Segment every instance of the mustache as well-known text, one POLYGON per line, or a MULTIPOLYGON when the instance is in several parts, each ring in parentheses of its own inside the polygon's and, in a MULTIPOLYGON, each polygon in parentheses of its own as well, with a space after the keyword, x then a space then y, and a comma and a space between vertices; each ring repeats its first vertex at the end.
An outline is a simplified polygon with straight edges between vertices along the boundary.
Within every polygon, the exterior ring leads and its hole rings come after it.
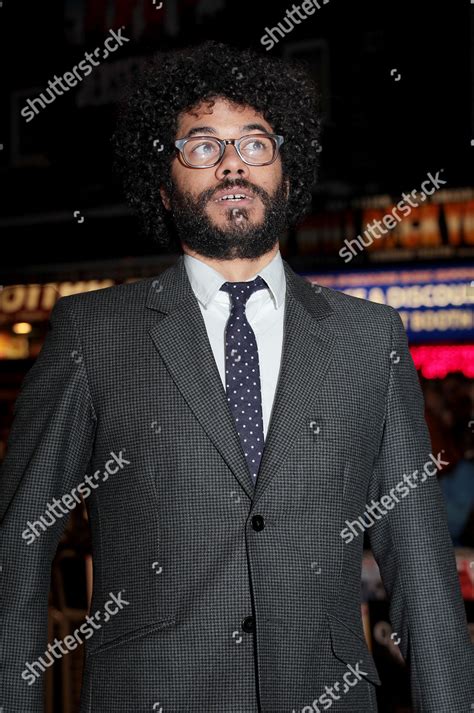
POLYGON ((280 183, 275 192, 271 194, 259 186, 252 183, 244 178, 231 179, 227 178, 217 185, 204 191, 197 196, 192 195, 189 191, 181 191, 173 180, 171 180, 169 190, 172 214, 181 208, 185 203, 192 207, 193 211, 204 212, 207 204, 212 200, 217 192, 224 190, 246 189, 255 196, 260 198, 266 210, 271 210, 275 200, 284 201, 287 205, 288 201, 284 193, 285 190, 284 185, 285 177, 283 176, 280 183))
POLYGON ((227 179, 214 188, 204 191, 199 198, 199 204, 203 205, 213 198, 216 193, 222 190, 228 190, 236 188, 246 189, 252 193, 252 195, 259 196, 263 201, 268 201, 269 197, 268 193, 263 189, 250 183, 250 182, 245 179, 227 179))

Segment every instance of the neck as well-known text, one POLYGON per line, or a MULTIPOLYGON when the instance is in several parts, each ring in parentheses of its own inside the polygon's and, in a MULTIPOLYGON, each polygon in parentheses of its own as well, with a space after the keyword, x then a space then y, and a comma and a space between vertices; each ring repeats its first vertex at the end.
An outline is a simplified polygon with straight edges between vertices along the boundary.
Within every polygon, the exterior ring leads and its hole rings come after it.
POLYGON ((237 282, 246 281, 252 278, 268 264, 269 264, 279 250, 279 243, 277 242, 272 250, 257 258, 253 259, 238 259, 223 260, 204 256, 190 249, 184 244, 182 244, 183 252, 190 255, 195 258, 200 260, 211 267, 222 275, 228 282, 237 282))

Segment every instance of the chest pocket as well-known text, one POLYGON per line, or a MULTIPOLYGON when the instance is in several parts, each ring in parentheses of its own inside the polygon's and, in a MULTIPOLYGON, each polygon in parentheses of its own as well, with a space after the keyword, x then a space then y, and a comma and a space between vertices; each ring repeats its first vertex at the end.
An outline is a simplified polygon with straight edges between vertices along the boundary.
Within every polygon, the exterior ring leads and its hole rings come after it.
POLYGON ((358 482, 359 486, 364 484, 370 474, 377 446, 377 429, 365 421, 342 417, 327 417, 323 418, 316 416, 308 422, 307 432, 302 435, 301 441, 304 445, 304 470, 311 469, 311 477, 325 485, 335 485, 340 483, 342 487, 341 495, 346 492, 348 482, 358 482))
POLYGON ((315 452, 327 448, 332 448, 334 452, 350 455, 355 452, 362 453, 372 453, 375 449, 378 437, 378 429, 364 418, 354 419, 343 417, 329 417, 321 418, 316 416, 308 422, 308 431, 312 439, 315 452))

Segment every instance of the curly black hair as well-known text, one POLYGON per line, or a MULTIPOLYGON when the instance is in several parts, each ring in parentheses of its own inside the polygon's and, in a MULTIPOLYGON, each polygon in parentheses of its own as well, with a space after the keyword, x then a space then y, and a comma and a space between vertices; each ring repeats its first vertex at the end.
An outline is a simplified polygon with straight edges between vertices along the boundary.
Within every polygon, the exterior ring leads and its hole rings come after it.
POLYGON ((137 82, 126 91, 119 105, 117 126, 112 138, 115 154, 115 167, 122 178, 126 198, 141 218, 143 229, 160 246, 167 247, 172 233, 170 218, 162 203, 159 188, 163 185, 170 193, 171 179, 170 172, 179 115, 195 108, 203 101, 225 98, 236 104, 251 107, 264 117, 276 133, 284 135, 285 141, 281 150, 283 174, 289 178, 290 188, 287 216, 289 224, 294 224, 304 215, 311 203, 311 191, 318 169, 318 144, 320 132, 319 93, 305 66, 245 49, 240 49, 214 41, 207 41, 202 44, 164 53, 159 51, 149 59, 137 82), (153 143, 158 141, 164 146, 159 152, 153 143))

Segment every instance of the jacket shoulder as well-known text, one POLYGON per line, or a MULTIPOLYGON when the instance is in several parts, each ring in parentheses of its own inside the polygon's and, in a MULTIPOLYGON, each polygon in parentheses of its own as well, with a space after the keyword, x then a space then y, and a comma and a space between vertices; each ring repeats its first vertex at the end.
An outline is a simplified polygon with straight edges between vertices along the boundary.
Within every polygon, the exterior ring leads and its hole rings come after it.
POLYGON ((337 327, 337 331, 342 331, 346 334, 352 334, 374 339, 381 338, 385 340, 391 336, 394 320, 398 318, 398 313, 393 307, 350 295, 329 287, 321 287, 321 293, 327 301, 332 310, 331 320, 333 327, 337 327))
POLYGON ((85 315, 92 312, 96 315, 103 313, 114 313, 118 311, 122 314, 129 310, 133 311, 144 304, 151 285, 157 276, 138 280, 133 282, 125 283, 60 297, 56 304, 60 302, 63 308, 68 308, 76 315, 85 315))

